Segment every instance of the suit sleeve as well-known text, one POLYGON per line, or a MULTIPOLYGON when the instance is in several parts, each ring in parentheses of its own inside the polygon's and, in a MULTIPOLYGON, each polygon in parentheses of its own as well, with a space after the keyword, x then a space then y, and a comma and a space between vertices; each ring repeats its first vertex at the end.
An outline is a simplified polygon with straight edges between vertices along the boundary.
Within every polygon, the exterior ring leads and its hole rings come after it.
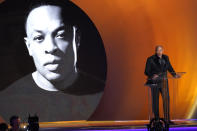
POLYGON ((144 74, 149 77, 153 76, 152 75, 151 70, 151 59, 149 57, 146 62, 146 65, 144 74))
POLYGON ((167 55, 168 66, 168 70, 173 77, 174 75, 175 77, 176 73, 171 64, 168 56, 167 55))

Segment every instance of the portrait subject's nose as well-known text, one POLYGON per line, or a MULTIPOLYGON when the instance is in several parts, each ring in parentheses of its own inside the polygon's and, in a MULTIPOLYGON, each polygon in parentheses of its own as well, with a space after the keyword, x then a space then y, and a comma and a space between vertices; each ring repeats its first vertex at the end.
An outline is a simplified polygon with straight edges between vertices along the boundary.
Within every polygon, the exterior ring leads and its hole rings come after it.
POLYGON ((57 46, 55 40, 51 37, 46 38, 46 39, 45 43, 46 41, 45 46, 45 53, 55 53, 57 50, 57 46))

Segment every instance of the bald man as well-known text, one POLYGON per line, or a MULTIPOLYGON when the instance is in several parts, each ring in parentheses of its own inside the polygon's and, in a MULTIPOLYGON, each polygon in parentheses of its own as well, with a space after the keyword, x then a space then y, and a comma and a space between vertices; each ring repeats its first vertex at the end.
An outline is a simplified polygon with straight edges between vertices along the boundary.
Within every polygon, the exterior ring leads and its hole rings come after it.
POLYGON ((156 121, 160 120, 159 119, 159 95, 161 92, 163 103, 164 117, 167 123, 172 124, 174 123, 171 120, 170 122, 170 117, 169 112, 170 114, 169 99, 169 95, 168 80, 163 78, 167 78, 167 71, 169 71, 173 77, 178 78, 176 77, 180 77, 180 76, 176 74, 169 60, 169 58, 168 56, 163 54, 163 52, 164 50, 162 45, 159 45, 155 47, 155 54, 149 57, 148 58, 146 64, 145 70, 145 74, 148 78, 148 80, 146 84, 150 86, 151 87, 152 101, 152 108, 156 121))

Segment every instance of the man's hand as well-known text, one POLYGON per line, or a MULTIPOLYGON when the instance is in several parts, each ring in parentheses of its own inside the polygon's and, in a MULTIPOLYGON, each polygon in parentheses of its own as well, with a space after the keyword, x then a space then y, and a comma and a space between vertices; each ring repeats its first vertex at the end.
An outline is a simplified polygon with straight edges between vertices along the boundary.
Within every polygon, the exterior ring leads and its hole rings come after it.
POLYGON ((156 80, 159 76, 160 75, 154 74, 152 78, 154 80, 156 80))
POLYGON ((176 78, 180 78, 182 76, 178 74, 177 74, 173 77, 176 78))

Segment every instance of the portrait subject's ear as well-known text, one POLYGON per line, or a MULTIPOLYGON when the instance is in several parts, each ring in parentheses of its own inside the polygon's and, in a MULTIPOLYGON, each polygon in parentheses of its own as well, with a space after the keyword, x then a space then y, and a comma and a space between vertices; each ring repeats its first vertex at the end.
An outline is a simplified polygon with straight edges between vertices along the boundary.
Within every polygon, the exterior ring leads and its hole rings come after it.
POLYGON ((24 41, 28 50, 30 56, 32 56, 31 49, 30 50, 30 45, 29 41, 27 37, 24 37, 24 41))

